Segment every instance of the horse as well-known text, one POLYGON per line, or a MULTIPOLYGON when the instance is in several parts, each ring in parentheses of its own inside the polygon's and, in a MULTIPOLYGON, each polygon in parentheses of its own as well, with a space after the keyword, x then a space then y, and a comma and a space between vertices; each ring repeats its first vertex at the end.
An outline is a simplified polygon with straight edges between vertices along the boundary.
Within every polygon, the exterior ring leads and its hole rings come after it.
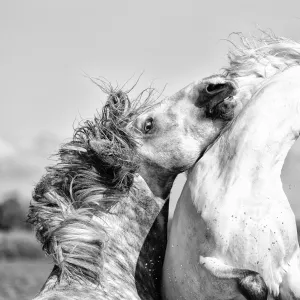
POLYGON ((206 148, 218 135, 223 127, 232 119, 237 104, 233 97, 235 90, 235 82, 216 75, 205 79, 193 82, 172 96, 158 101, 151 101, 153 89, 143 102, 140 95, 136 100, 129 99, 129 92, 114 88, 109 84, 99 80, 93 80, 109 96, 102 110, 92 121, 86 121, 77 128, 71 141, 61 146, 56 164, 47 168, 46 174, 35 187, 27 219, 34 226, 37 237, 46 253, 53 257, 55 266, 36 299, 105 299, 156 300, 161 299, 160 290, 161 273, 166 244, 169 196, 174 179, 180 173, 191 167, 202 154, 206 148))
POLYGON ((300 255, 295 217, 283 190, 280 175, 284 160, 290 148, 300 134, 300 44, 289 39, 277 37, 271 34, 266 34, 261 37, 250 40, 242 36, 239 45, 229 53, 229 67, 225 68, 225 78, 234 79, 237 85, 237 93, 235 97, 243 103, 242 109, 203 156, 188 173, 187 180, 176 207, 170 231, 163 269, 163 278, 162 287, 163 299, 287 299, 300 299, 300 255))

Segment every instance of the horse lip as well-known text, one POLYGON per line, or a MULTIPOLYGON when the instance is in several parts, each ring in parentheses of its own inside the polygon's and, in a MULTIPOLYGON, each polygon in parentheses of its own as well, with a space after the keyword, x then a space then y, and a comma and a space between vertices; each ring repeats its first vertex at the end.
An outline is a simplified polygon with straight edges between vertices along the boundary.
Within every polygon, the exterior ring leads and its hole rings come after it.
MULTIPOLYGON (((224 97, 220 97, 220 99, 215 101, 213 100, 212 100, 213 102, 210 107, 210 110, 214 109, 217 106, 222 103, 226 101, 232 101, 234 96, 237 94, 236 87, 235 89, 234 85, 230 91, 227 90, 225 93, 228 92, 227 96, 223 98, 224 97)), ((219 95, 220 93, 224 93, 224 91, 224 90, 214 95, 215 96, 219 95)))

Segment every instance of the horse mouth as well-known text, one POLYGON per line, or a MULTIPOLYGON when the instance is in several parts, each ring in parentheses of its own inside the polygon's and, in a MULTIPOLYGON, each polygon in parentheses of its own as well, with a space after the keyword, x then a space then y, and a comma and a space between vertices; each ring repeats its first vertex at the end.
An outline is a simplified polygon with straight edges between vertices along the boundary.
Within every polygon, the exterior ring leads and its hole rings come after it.
POLYGON ((234 97, 237 93, 237 89, 235 84, 231 81, 227 81, 227 82, 223 84, 219 87, 219 91, 212 94, 210 93, 209 84, 206 91, 212 96, 206 107, 206 116, 215 119, 217 118, 227 120, 231 120, 234 116, 234 112, 236 105, 237 107, 237 102, 234 97))

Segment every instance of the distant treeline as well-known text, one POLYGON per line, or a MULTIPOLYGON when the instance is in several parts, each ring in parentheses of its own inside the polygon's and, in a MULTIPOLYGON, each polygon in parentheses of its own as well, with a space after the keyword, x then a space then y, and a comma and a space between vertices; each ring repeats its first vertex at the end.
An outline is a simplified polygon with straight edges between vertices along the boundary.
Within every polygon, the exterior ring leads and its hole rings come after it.
POLYGON ((11 195, 7 197, 6 198, 1 204, 0 202, 0 230, 5 231, 9 231, 17 229, 27 230, 31 230, 31 226, 26 222, 27 214, 27 208, 21 205, 19 199, 17 195, 11 195))
POLYGON ((0 260, 29 259, 45 258, 45 254, 42 250, 41 244, 37 241, 30 225, 26 222, 28 210, 28 205, 24 205, 24 201, 19 198, 18 194, 11 194, 4 199, 0 204, 0 260))

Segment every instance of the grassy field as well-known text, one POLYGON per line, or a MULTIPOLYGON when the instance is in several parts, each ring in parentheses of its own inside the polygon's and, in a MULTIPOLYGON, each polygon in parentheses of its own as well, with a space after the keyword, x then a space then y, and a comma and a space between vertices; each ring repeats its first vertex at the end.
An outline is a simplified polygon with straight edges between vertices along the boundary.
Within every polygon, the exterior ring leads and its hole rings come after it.
POLYGON ((50 273, 52 266, 51 260, 45 258, 45 255, 41 249, 41 245, 37 241, 32 232, 21 230, 17 230, 9 232, 0 232, 0 300, 28 300, 33 298, 39 291, 50 273))
POLYGON ((52 266, 51 261, 44 259, 37 260, 15 260, 10 262, 8 261, 0 261, 0 300, 31 300, 39 291, 50 273, 52 266))
MULTIPOLYGON (((38 293, 52 269, 53 265, 51 259, 42 258, 44 255, 40 249, 40 245, 35 240, 32 234, 21 232, 13 232, 9 234, 0 234, 0 295, 0 300, 30 300, 38 293), (36 259, 33 259, 31 251, 36 251, 36 259), (7 258, 15 258, 11 261, 7 258), (1 258, 6 257, 6 259, 1 259, 1 258), (26 251, 26 244, 28 248, 26 251)), ((298 222, 298 233, 300 233, 300 222, 298 222)))

